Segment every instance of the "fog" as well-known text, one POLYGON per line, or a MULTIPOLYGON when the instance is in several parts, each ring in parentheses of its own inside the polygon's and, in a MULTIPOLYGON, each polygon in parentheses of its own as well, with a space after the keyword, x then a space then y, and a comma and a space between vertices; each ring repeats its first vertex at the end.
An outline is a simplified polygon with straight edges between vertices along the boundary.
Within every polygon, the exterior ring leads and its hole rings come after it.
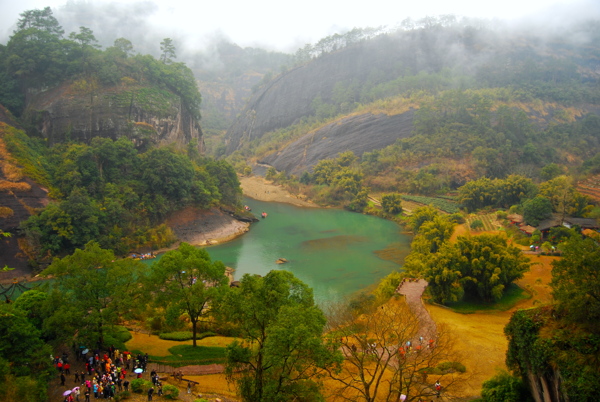
POLYGON ((0 0, 0 43, 7 43, 21 12, 50 6, 67 34, 85 26, 93 30, 96 37, 104 47, 111 45, 116 38, 124 37, 132 41, 137 52, 157 54, 161 40, 167 36, 173 39, 180 54, 209 48, 215 39, 224 39, 244 47, 257 47, 290 53, 307 43, 314 43, 323 37, 336 33, 343 33, 355 27, 397 27, 405 18, 419 19, 429 15, 453 14, 461 17, 478 18, 511 26, 550 30, 582 18, 598 18, 600 14, 600 3, 596 0, 529 1, 507 0, 500 2, 428 0, 411 2, 391 2, 387 0, 376 0, 360 4, 337 0, 307 0, 295 3, 267 0, 247 1, 235 0, 226 2, 175 0, 18 0, 0 0))

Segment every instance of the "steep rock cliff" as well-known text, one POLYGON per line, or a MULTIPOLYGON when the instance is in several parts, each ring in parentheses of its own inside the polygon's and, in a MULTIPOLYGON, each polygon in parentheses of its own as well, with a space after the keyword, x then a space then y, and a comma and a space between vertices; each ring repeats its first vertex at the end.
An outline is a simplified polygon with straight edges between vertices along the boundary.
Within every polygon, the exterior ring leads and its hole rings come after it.
POLYGON ((422 71, 426 72, 437 71, 449 64, 457 64, 456 58, 445 44, 453 39, 449 37, 441 39, 425 32, 412 32, 410 33, 383 35, 368 41, 364 41, 331 53, 322 55, 305 64, 290 70, 272 80, 255 92, 244 110, 229 129, 226 136, 227 146, 227 154, 241 148, 250 141, 260 138, 266 133, 292 124, 305 116, 314 115, 313 101, 319 97, 323 103, 333 103, 335 85, 361 87, 368 82, 371 86, 400 77, 410 72, 422 71))
POLYGON ((301 175, 304 171, 310 171, 321 160, 335 157, 338 153, 350 150, 360 157, 363 153, 383 148, 394 143, 396 140, 410 136, 414 112, 410 111, 399 115, 374 114, 370 113, 350 116, 329 124, 313 132, 307 134, 290 144, 280 151, 264 158, 261 162, 274 166, 279 171, 285 171, 289 174, 301 175))
POLYGON ((124 135, 131 139, 139 146, 147 144, 175 144, 182 148, 194 140, 197 144, 200 152, 204 151, 202 131, 198 121, 185 108, 180 97, 169 91, 155 87, 128 85, 101 88, 90 90, 86 87, 82 88, 75 83, 66 83, 57 87, 34 95, 28 105, 25 115, 25 120, 36 127, 39 132, 52 144, 68 140, 76 140, 86 142, 97 136, 116 139, 124 135))
POLYGON ((11 117, 5 111, 0 105, 0 230, 10 235, 9 237, 0 236, 0 264, 16 269, 16 271, 0 272, 0 280, 10 277, 15 277, 27 274, 31 271, 27 266, 27 260, 26 251, 20 247, 18 235, 20 223, 37 211, 49 203, 48 190, 26 176, 22 169, 5 146, 4 136, 15 131, 18 126, 11 117))

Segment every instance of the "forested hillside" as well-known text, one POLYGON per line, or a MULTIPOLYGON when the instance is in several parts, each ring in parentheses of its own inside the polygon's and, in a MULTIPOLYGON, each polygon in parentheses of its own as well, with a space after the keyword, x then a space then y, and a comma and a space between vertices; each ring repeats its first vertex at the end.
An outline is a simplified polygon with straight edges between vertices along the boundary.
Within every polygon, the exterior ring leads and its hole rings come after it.
POLYGON ((201 97, 191 71, 185 64, 176 62, 176 50, 170 38, 165 38, 160 44, 162 53, 159 59, 146 55, 136 54, 132 43, 124 38, 117 39, 111 47, 101 50, 92 31, 85 27, 66 36, 49 8, 24 12, 13 35, 6 45, 0 45, 0 103, 7 107, 0 124, 0 140, 2 152, 2 230, 11 235, 10 245, 2 250, 7 262, 21 266, 25 261, 34 267, 45 264, 54 256, 68 254, 92 240, 122 256, 141 247, 155 249, 171 244, 176 238, 163 221, 173 212, 188 206, 203 208, 225 205, 234 209, 239 207, 241 191, 234 170, 224 161, 218 162, 203 158, 203 137, 199 122, 201 97))
POLYGON ((230 158, 241 169, 245 160, 256 160, 271 164, 279 171, 299 176, 304 172, 312 172, 318 162, 349 150, 359 157, 366 184, 374 190, 433 194, 455 189, 472 179, 480 177, 504 177, 514 173, 541 180, 540 171, 549 164, 557 164, 563 169, 578 167, 598 152, 597 136, 600 106, 598 59, 600 55, 598 26, 591 22, 550 34, 522 30, 500 30, 482 24, 446 18, 430 19, 406 24, 402 29, 392 32, 357 31, 327 38, 298 52, 296 67, 275 77, 260 88, 226 136, 230 158))

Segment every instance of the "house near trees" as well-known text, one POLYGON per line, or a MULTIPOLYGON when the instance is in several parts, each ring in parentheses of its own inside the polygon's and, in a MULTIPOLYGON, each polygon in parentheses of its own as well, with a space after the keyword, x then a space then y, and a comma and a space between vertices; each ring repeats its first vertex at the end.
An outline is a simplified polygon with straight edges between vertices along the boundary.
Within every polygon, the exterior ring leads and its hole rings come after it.
POLYGON ((506 217, 512 224, 517 226, 521 232, 531 236, 535 230, 539 230, 542 234, 542 238, 547 238, 551 228, 563 226, 567 228, 579 227, 582 230, 588 230, 597 231, 600 227, 595 219, 589 218, 561 217, 560 215, 556 214, 547 219, 540 221, 538 225, 536 226, 527 225, 522 215, 516 214, 511 214, 506 217))
POLYGON ((558 215, 553 215, 551 218, 541 221, 537 227, 537 228, 542 234, 542 238, 547 237, 549 233, 551 228, 563 226, 570 229, 574 227, 578 227, 582 230, 587 229, 596 230, 600 227, 595 219, 589 218, 582 218, 566 217, 562 218, 558 215))

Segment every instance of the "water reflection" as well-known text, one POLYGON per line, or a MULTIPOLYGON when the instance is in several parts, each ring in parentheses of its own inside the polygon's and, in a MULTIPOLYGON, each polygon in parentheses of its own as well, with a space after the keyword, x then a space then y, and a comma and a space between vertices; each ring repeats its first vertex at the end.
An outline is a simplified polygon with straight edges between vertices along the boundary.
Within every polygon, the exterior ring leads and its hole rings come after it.
POLYGON ((246 273, 263 275, 274 269, 290 270, 294 275, 313 288, 316 298, 321 301, 342 297, 373 284, 393 270, 398 269, 409 248, 409 237, 401 232, 401 228, 394 223, 374 217, 333 209, 299 208, 287 204, 267 203, 248 199, 244 202, 255 211, 267 211, 268 217, 254 224, 249 232, 234 241, 207 248, 212 259, 222 261, 236 270, 234 278, 239 279, 246 273), (278 258, 286 258, 289 262, 285 264, 276 264, 278 258))

